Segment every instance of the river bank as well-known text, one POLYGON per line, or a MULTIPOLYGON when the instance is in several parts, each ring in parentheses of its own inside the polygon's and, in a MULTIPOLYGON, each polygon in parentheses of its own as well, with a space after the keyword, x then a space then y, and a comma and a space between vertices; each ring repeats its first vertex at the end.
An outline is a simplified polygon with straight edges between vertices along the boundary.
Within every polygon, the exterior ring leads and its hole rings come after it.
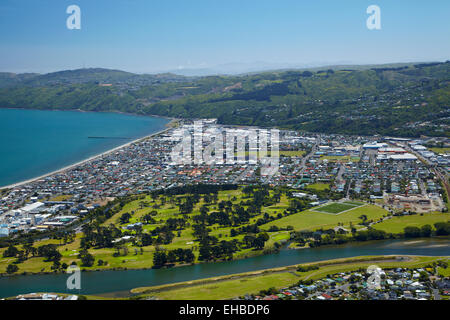
MULTIPOLYGON (((282 250, 277 253, 240 260, 227 261, 214 263, 204 263, 168 269, 125 270, 119 271, 97 271, 81 273, 82 288, 79 293, 87 295, 101 295, 114 293, 118 296, 129 294, 129 290, 140 287, 148 287, 229 275, 282 267, 298 264, 362 256, 387 255, 445 256, 450 256, 450 238, 445 239, 424 239, 424 242, 411 244, 402 240, 388 240, 376 241, 368 243, 321 247, 302 250, 282 250)), ((69 292, 66 287, 67 274, 48 274, 44 275, 28 275, 24 276, 18 275, 10 277, 0 277, 0 297, 8 297, 27 292, 69 292)))
MULTIPOLYGON (((347 246, 370 245, 374 245, 388 241, 392 241, 393 243, 385 246, 388 248, 393 246, 400 245, 407 247, 417 247, 423 244, 428 248, 445 249, 449 248, 449 256, 450 254, 450 243, 447 243, 427 245, 427 241, 450 241, 450 237, 446 236, 433 236, 435 237, 410 239, 401 238, 364 241, 353 241, 342 244, 331 244, 314 247, 307 246, 298 248, 291 248, 289 243, 285 243, 283 247, 277 249, 273 246, 262 251, 256 251, 228 259, 218 260, 203 262, 172 264, 167 264, 159 268, 149 267, 114 267, 92 268, 88 269, 81 267, 81 273, 106 272, 136 271, 153 270, 173 270, 190 266, 203 265, 205 264, 210 265, 233 262, 243 261, 260 257, 276 255, 282 251, 305 251, 317 249, 344 248, 347 246)), ((0 273, 0 277, 11 277, 35 275, 46 275, 65 274, 65 271, 56 271, 51 271, 35 272, 25 271, 13 274, 0 273)))
MULTIPOLYGON (((432 257, 405 255, 390 255, 386 256, 367 256, 328 260, 317 263, 308 263, 264 270, 227 276, 204 279, 154 287, 131 289, 131 299, 186 300, 218 300, 231 299, 253 294, 257 295, 262 290, 272 288, 277 290, 294 285, 300 281, 317 280, 332 274, 362 270, 374 265, 383 269, 402 268, 417 268, 441 261, 448 262, 449 257, 432 257)), ((102 295, 102 297, 109 297, 109 295, 102 295)))
MULTIPOLYGON (((295 284, 300 280, 318 280, 330 274, 353 271, 364 269, 371 265, 375 265, 383 269, 402 268, 414 268, 423 267, 439 261, 449 261, 450 257, 434 256, 400 255, 386 255, 384 256, 360 256, 348 258, 327 260, 319 262, 296 264, 283 267, 260 270, 256 271, 181 282, 157 286, 135 288, 128 291, 113 292, 100 294, 83 295, 83 299, 96 300, 158 299, 177 300, 218 300, 229 299, 251 293, 256 294, 261 290, 266 290, 270 287, 278 289, 295 284), (299 270, 299 266, 303 267, 304 271, 299 270), (309 271, 308 267, 313 267, 309 271)), ((56 293, 60 295, 67 295, 71 293, 56 293)))
MULTIPOLYGON (((147 294, 155 292, 168 291, 181 288, 214 283, 251 277, 256 277, 269 274, 278 273, 297 270, 299 266, 298 264, 282 267, 267 269, 244 273, 197 280, 171 284, 151 287, 142 287, 133 289, 129 292, 133 294, 147 294)), ((328 260, 319 262, 320 263, 315 262, 300 264, 303 266, 316 266, 320 267, 324 266, 342 264, 340 265, 358 262, 374 263, 383 261, 384 262, 402 261, 405 262, 414 260, 414 256, 402 256, 391 255, 387 256, 376 256, 358 257, 339 259, 328 260)))

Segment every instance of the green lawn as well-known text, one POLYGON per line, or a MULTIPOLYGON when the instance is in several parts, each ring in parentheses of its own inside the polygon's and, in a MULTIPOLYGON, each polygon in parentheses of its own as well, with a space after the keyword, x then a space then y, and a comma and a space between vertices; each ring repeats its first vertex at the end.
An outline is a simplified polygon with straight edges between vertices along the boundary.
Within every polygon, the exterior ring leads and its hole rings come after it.
POLYGON ((259 291, 263 288, 276 287, 278 288, 287 286, 299 280, 297 276, 288 272, 279 273, 233 280, 216 283, 183 288, 172 291, 165 291, 155 294, 159 299, 169 300, 173 299, 180 300, 215 300, 230 299, 248 293, 255 293, 259 291))
POLYGON ((281 156, 292 157, 301 157, 307 152, 302 150, 298 150, 296 151, 279 151, 279 155, 281 156))
POLYGON ((430 150, 434 152, 439 154, 443 154, 450 153, 450 148, 441 148, 435 147, 437 148, 430 148, 430 150))
POLYGON ((344 224, 344 227, 349 227, 349 223, 351 222, 355 225, 361 222, 360 215, 366 215, 369 220, 376 220, 387 214, 387 211, 375 205, 365 205, 343 213, 336 215, 308 210, 288 216, 261 226, 261 228, 267 230, 272 226, 277 226, 283 228, 291 225, 296 230, 314 230, 322 228, 332 228, 336 226, 340 223, 344 224))
POLYGON ((392 217, 392 218, 384 221, 373 226, 376 229, 381 230, 392 233, 399 233, 403 232, 404 228, 408 226, 422 227, 424 225, 428 224, 433 227, 434 223, 441 222, 445 222, 450 220, 450 213, 424 213, 423 216, 418 214, 417 215, 392 217))
POLYGON ((326 183, 314 183, 316 184, 311 184, 306 187, 308 189, 319 191, 321 191, 325 190, 330 189, 330 185, 326 183))
POLYGON ((345 202, 347 203, 333 203, 314 209, 316 211, 330 213, 334 214, 338 214, 344 211, 352 209, 361 206, 361 204, 353 204, 349 202, 345 202))
POLYGON ((360 160, 360 158, 359 157, 343 156, 323 156, 319 159, 325 160, 325 159, 329 161, 330 162, 335 162, 342 161, 346 162, 350 161, 355 162, 359 162, 360 160))
POLYGON ((445 269, 441 267, 437 267, 439 268, 437 269, 439 274, 440 275, 444 277, 450 277, 450 267, 445 268, 445 269))

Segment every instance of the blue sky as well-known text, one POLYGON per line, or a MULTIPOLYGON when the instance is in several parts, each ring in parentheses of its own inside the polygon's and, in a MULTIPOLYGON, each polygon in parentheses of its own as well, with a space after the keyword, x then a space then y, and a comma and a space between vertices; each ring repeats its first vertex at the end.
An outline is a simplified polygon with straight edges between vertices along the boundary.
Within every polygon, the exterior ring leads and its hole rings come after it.
POLYGON ((246 63, 265 62, 277 64, 308 65, 343 63, 354 64, 423 61, 440 61, 450 59, 450 0, 421 1, 413 0, 241 0, 53 0, 0 0, 0 71, 21 72, 44 72, 85 67, 100 67, 120 69, 138 73, 163 71, 181 68, 206 68, 229 63, 246 63), (66 26, 66 8, 74 3, 81 8, 82 30, 68 30, 66 26), (366 8, 373 3, 381 7, 381 30, 367 30, 366 25, 366 8))

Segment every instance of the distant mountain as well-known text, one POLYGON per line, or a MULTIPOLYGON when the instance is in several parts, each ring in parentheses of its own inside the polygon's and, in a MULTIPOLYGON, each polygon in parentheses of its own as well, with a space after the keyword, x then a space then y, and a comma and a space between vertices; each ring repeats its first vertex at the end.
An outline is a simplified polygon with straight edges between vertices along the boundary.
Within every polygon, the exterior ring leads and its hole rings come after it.
POLYGON ((186 77, 169 73, 163 73, 154 75, 146 74, 141 75, 123 71, 99 68, 89 68, 85 69, 67 70, 45 74, 26 74, 0 73, 0 87, 10 87, 19 85, 36 87, 62 85, 87 84, 87 83, 104 84, 134 83, 141 85, 170 81, 186 81, 186 77))
POLYGON ((34 78, 38 76, 39 76, 39 74, 31 73, 20 74, 10 73, 6 73, 0 72, 0 87, 14 86, 15 85, 34 78))
POLYGON ((117 70, 113 70, 97 68, 91 68, 89 69, 67 70, 38 76, 23 82, 26 85, 31 85, 36 86, 43 85, 66 84, 98 82, 106 82, 104 83, 122 81, 128 79, 136 75, 135 74, 117 70))
POLYGON ((186 76, 202 76, 225 75, 238 75, 259 73, 263 72, 278 71, 301 70, 317 71, 322 69, 343 70, 341 69, 363 70, 367 70, 375 67, 380 68, 410 66, 422 62, 410 63, 394 63, 377 65, 373 64, 362 65, 348 64, 328 64, 323 62, 319 62, 306 64, 278 63, 259 62, 254 62, 250 63, 228 63, 206 68, 191 68, 187 67, 171 70, 169 72, 174 74, 186 76))
POLYGON ((267 71, 232 75, 189 77, 169 73, 153 75, 149 74, 140 75, 117 70, 99 69, 83 69, 57 72, 44 75, 27 74, 29 75, 0 74, 0 107, 47 109, 79 109, 93 111, 116 111, 183 118, 218 118, 219 123, 277 127, 306 131, 369 135, 378 134, 396 136, 418 136, 423 135, 450 136, 450 61, 427 63, 403 63, 357 66, 353 65, 267 71))

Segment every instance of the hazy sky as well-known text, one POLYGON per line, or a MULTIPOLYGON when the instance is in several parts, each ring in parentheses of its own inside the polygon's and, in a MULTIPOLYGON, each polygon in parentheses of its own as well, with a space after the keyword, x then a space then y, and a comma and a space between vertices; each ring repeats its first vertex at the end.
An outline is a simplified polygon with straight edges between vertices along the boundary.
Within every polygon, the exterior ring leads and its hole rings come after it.
POLYGON ((44 72, 85 67, 106 67, 141 73, 184 68, 205 68, 228 63, 251 63, 263 61, 268 63, 305 65, 316 64, 350 63, 354 64, 423 61, 441 61, 450 59, 450 0, 421 1, 407 0, 213 0, 0 0, 0 71, 21 72, 44 72), (381 9, 381 30, 367 30, 367 6, 377 4, 381 9), (81 8, 81 30, 67 30, 67 7, 74 4, 81 8))

